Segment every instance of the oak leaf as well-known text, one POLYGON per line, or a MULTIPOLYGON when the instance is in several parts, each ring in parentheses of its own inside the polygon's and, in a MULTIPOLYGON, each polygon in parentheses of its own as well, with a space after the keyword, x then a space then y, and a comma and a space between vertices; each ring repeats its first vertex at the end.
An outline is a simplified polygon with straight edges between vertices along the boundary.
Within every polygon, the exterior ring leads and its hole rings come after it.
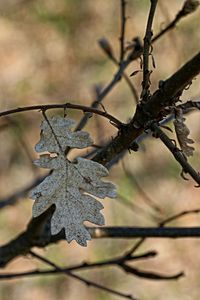
POLYGON ((53 235, 59 233, 64 227, 66 239, 69 242, 76 240, 81 246, 86 246, 91 237, 84 225, 83 222, 87 221, 99 225, 104 225, 104 217, 99 211, 103 209, 103 205, 93 196, 100 198, 110 197, 113 198, 116 196, 116 188, 112 183, 102 181, 101 178, 108 175, 108 171, 105 167, 98 163, 84 158, 78 157, 72 162, 65 157, 64 151, 68 147, 85 148, 93 143, 88 133, 80 131, 75 132, 71 132, 71 128, 75 124, 73 120, 64 118, 57 116, 43 121, 41 127, 41 138, 35 148, 37 152, 49 151, 50 153, 41 155, 39 159, 34 162, 37 166, 53 170, 51 174, 44 179, 45 180, 32 190, 30 197, 35 200, 33 207, 33 217, 37 217, 54 204, 55 210, 51 220, 51 231, 53 235), (52 153, 54 153, 54 157, 52 157, 52 153))

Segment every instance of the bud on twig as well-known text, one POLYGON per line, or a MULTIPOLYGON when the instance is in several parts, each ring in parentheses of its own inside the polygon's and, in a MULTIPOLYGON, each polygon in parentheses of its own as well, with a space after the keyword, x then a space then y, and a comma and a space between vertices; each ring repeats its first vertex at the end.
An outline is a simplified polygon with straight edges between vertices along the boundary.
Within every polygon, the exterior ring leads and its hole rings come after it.
POLYGON ((113 51, 111 46, 109 42, 106 38, 102 38, 98 40, 98 43, 99 45, 108 56, 112 58, 113 56, 113 51))
POLYGON ((198 8, 199 4, 200 4, 198 0, 186 0, 183 6, 183 7, 180 12, 179 15, 184 16, 185 16, 193 12, 198 8))

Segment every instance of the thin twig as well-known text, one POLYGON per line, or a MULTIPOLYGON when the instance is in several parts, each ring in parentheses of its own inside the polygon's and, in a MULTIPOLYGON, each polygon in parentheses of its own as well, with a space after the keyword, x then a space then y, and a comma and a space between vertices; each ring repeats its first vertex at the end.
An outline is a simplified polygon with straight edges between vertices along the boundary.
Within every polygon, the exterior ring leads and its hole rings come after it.
MULTIPOLYGON (((119 81, 124 71, 130 63, 132 61, 128 59, 127 60, 123 62, 116 73, 113 78, 104 88, 98 96, 96 100, 92 102, 91 108, 94 109, 97 107, 119 81)), ((90 114, 86 113, 82 118, 76 127, 76 131, 83 129, 90 117, 90 114)))
MULTIPOLYGON (((141 47, 142 48, 136 50, 131 53, 130 54, 127 60, 122 64, 120 65, 118 70, 114 76, 114 77, 106 86, 101 92, 99 95, 98 99, 93 102, 91 107, 95 108, 97 107, 99 102, 103 102, 102 101, 120 80, 121 76, 124 76, 127 82, 132 90, 133 96, 134 94, 135 99, 138 99, 138 97, 137 93, 135 89, 131 87, 130 80, 127 80, 127 78, 129 79, 124 73, 125 69, 128 67, 131 62, 137 59, 141 56, 143 52, 143 48, 141 47)), ((79 124, 76 129, 76 130, 80 130, 84 127, 87 122, 89 118, 89 114, 86 114, 79 123, 79 124)), ((152 44, 154 42, 165 34, 165 31, 161 31, 158 35, 159 35, 157 38, 152 40, 152 44)), ((116 59, 116 62, 119 66, 119 64, 116 59)), ((176 21, 178 22, 180 19, 176 21)))
POLYGON ((154 251, 150 251, 143 254, 134 256, 121 256, 118 258, 102 261, 94 263, 84 263, 70 267, 54 268, 50 270, 38 270, 38 269, 30 271, 25 272, 11 273, 0 273, 0 280, 1 280, 25 277, 43 275, 41 276, 48 275, 53 275, 62 273, 66 273, 74 271, 91 269, 95 268, 111 266, 113 265, 122 268, 122 270, 135 276, 142 278, 154 280, 168 280, 177 279, 183 275, 183 272, 173 275, 165 275, 147 271, 144 271, 126 264, 129 261, 133 261, 142 259, 146 259, 154 257, 157 253, 154 251))
POLYGON ((78 280, 84 283, 88 286, 91 286, 114 295, 122 297, 127 299, 136 300, 132 295, 125 294, 121 292, 116 291, 94 282, 77 275, 66 269, 65 271, 54 263, 38 254, 32 251, 29 251, 30 254, 37 259, 50 266, 57 270, 57 271, 62 273, 73 278, 78 280))
POLYGON ((143 101, 147 101, 149 96, 150 96, 149 87, 150 86, 149 81, 150 72, 149 69, 149 57, 151 44, 152 34, 153 36, 152 30, 152 26, 155 12, 157 3, 157 0, 151 0, 151 5, 148 18, 144 40, 143 55, 143 73, 142 90, 141 99, 142 97, 143 101))
POLYGON ((64 103, 66 104, 53 104, 35 105, 31 106, 19 107, 15 109, 8 110, 6 111, 0 112, 0 117, 7 116, 12 114, 24 112, 37 110, 46 111, 52 109, 71 109, 80 110, 84 112, 94 113, 110 120, 111 124, 115 125, 115 127, 120 128, 120 127, 122 124, 120 121, 113 116, 104 111, 101 111, 95 108, 82 105, 73 104, 69 103, 64 103))
POLYGON ((125 51, 125 44, 124 46, 125 38, 125 33, 126 17, 126 0, 120 0, 121 4, 121 27, 120 44, 120 60, 119 58, 120 63, 122 62, 124 57, 125 51))
POLYGON ((184 172, 190 174, 190 175, 200 186, 200 177, 199 173, 195 171, 192 167, 187 161, 185 156, 184 155, 175 145, 165 133, 154 123, 151 126, 152 131, 159 137, 169 150, 182 167, 184 172))
POLYGON ((188 101, 185 103, 178 105, 177 108, 181 108, 184 114, 194 110, 196 109, 200 110, 200 101, 198 100, 194 101, 194 100, 192 101, 188 101))
POLYGON ((19 199, 22 199, 26 197, 29 191, 33 189, 33 188, 39 184, 45 179, 47 175, 38 177, 32 182, 24 188, 20 190, 5 198, 0 199, 0 209, 2 209, 10 205, 14 205, 19 199))
POLYGON ((193 13, 198 8, 199 4, 197 0, 195 4, 193 0, 194 5, 192 10, 192 6, 190 9, 187 9, 187 2, 189 2, 190 1, 185 1, 182 8, 177 14, 173 20, 162 30, 157 34, 155 36, 152 40, 152 42, 154 42, 160 38, 163 35, 174 28, 180 20, 189 14, 193 13))
MULTIPOLYGON (((189 210, 181 212, 169 217, 164 220, 160 222, 158 226, 159 228, 165 226, 166 224, 178 219, 185 216, 186 215, 200 213, 200 209, 191 209, 193 210, 189 210)), ((145 242, 146 238, 144 238, 146 237, 142 238, 127 252, 127 256, 131 256, 138 250, 141 245, 145 242)))
MULTIPOLYGON (((125 80, 129 87, 132 93, 134 99, 137 104, 139 101, 139 96, 137 91, 134 85, 127 75, 126 74, 124 71, 122 74, 122 76, 125 80)), ((114 64, 119 66, 120 65, 116 58, 113 56, 111 60, 115 63, 114 64)))
POLYGON ((168 223, 176 220, 190 214, 195 214, 200 213, 200 209, 191 209, 193 210, 189 210, 183 211, 174 215, 169 217, 163 221, 159 223, 159 226, 162 227, 166 225, 168 223))
POLYGON ((146 204, 152 208, 157 212, 161 213, 162 211, 160 207, 156 204, 154 202, 146 193, 140 185, 136 179, 133 175, 133 174, 128 171, 122 159, 122 164, 123 170, 125 174, 131 181, 136 187, 138 191, 141 195, 143 200, 146 204))
POLYGON ((124 271, 131 274, 144 279, 155 280, 172 280, 179 279, 179 278, 184 276, 184 273, 182 272, 180 272, 174 275, 165 275, 148 271, 141 270, 132 266, 130 266, 126 264, 122 264, 121 266, 124 271))

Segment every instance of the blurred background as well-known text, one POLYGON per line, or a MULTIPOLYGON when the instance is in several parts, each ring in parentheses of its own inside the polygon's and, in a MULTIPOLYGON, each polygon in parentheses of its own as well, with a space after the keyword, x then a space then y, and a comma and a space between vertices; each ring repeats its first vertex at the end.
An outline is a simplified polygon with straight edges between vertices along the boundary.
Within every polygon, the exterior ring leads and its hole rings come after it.
MULTIPOLYGON (((30 105, 68 102, 77 104, 90 105, 95 99, 98 91, 112 80, 117 68, 100 48, 97 41, 103 37, 109 40, 116 58, 119 59, 120 13, 120 0, 58 0, 0 0, 0 112, 13 108, 30 105)), ((167 217, 185 210, 200 208, 199 189, 195 188, 193 180, 185 181, 180 177, 181 170, 161 141, 147 137, 140 144, 139 152, 127 153, 122 162, 112 167, 109 178, 118 185, 119 197, 113 200, 108 199, 102 200, 107 226, 155 226, 167 217)), ((102 284, 133 295, 143 300, 157 299, 162 300, 170 299, 197 300, 200 294, 200 240, 196 239, 173 240, 149 239, 137 251, 156 250, 160 253, 156 258, 135 262, 134 266, 143 270, 157 271, 169 275, 184 270, 187 275, 177 281, 152 281, 139 278, 126 274, 114 267, 79 272, 84 276, 102 284)), ((31 111, 0 119, 0 198, 2 202, 24 189, 45 172, 33 166, 32 162, 37 156, 33 148, 39 138, 42 116, 40 112, 31 111)), ((159 80, 165 80, 183 64, 199 51, 200 27, 200 10, 182 20, 176 28, 158 40, 153 47, 153 54, 156 66, 151 76, 151 92, 157 89, 159 80)), ((0 281, 0 300, 20 299, 24 300, 41 299, 45 300, 64 299, 72 300, 79 298, 91 300, 96 299, 118 299, 64 276, 59 275, 0 281)), ((67 266, 85 261, 90 262, 101 260, 122 254, 134 245, 135 240, 92 240, 85 249, 73 242, 69 245, 64 241, 37 251, 61 266, 67 266)), ((0 207, 0 241, 3 245, 24 230, 31 217, 32 200, 27 197, 20 197, 14 205, 0 207)), ((127 122, 135 112, 136 103, 126 82, 122 79, 103 101, 105 109, 123 122, 127 122)), ((149 7, 149 0, 127 0, 126 46, 137 36, 143 39, 149 7)), ((183 0, 159 1, 154 23, 154 33, 158 32, 172 20, 183 5, 183 0)), ((116 131, 107 120, 93 115, 85 129, 89 131, 96 144, 102 144, 115 135, 116 131)), ((195 142, 194 146, 196 151, 190 161, 196 170, 200 170, 200 113, 196 112, 187 116, 186 122, 191 131, 190 136, 195 142)), ((28 271, 32 269, 46 267, 37 261, 28 257, 13 260, 2 272, 28 271)), ((169 224, 176 226, 199 226, 200 218, 199 214, 192 214, 169 224)), ((182 100, 200 99, 200 86, 197 78, 189 89, 183 93, 182 100)), ((142 74, 139 72, 130 79, 140 95, 142 74)), ((140 68, 140 59, 130 64, 126 71, 127 75, 140 68)), ((78 121, 84 114, 70 110, 68 115, 78 121)), ((62 112, 57 110, 47 114, 50 115, 62 112)), ((174 133, 168 133, 170 137, 175 138, 174 133)), ((168 124, 172 129, 174 124, 168 124)))

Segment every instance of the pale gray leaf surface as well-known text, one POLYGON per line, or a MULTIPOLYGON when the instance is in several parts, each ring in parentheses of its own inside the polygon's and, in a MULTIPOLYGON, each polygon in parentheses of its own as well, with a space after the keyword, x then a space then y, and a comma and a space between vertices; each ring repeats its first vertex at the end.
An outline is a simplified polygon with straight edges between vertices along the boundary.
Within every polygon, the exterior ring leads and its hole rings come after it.
POLYGON ((90 235, 83 223, 88 221, 97 225, 104 225, 104 218, 100 211, 104 207, 95 197, 103 198, 107 197, 114 198, 116 195, 116 187, 112 183, 102 181, 101 178, 108 175, 108 171, 105 167, 98 163, 79 157, 73 163, 66 159, 63 153, 65 149, 70 144, 73 148, 75 144, 82 148, 92 142, 88 134, 81 132, 77 132, 73 135, 68 128, 75 123, 71 120, 58 117, 54 117, 48 120, 54 132, 53 133, 47 121, 43 121, 41 138, 36 147, 37 152, 47 151, 57 153, 57 156, 53 157, 48 154, 41 155, 39 159, 34 162, 39 167, 52 169, 51 174, 41 183, 32 190, 30 197, 35 200, 33 207, 33 217, 37 217, 54 204, 56 208, 51 221, 51 230, 52 234, 58 234, 64 227, 66 239, 69 242, 76 240, 81 246, 87 246, 87 240, 91 239, 90 235), (57 146, 56 136, 61 144, 57 146), (67 141, 69 137, 70 142, 67 141))
POLYGON ((82 131, 72 132, 71 130, 75 124, 74 120, 62 118, 61 116, 53 116, 50 120, 49 118, 51 128, 46 120, 43 121, 41 127, 41 140, 37 143, 35 148, 37 152, 44 152, 46 151, 54 153, 60 153, 59 143, 62 148, 63 153, 67 147, 74 148, 80 148, 78 149, 84 148, 90 146, 93 142, 88 133, 82 131), (54 134, 57 138, 56 141, 54 134), (52 131, 53 128, 53 133, 52 131))
POLYGON ((181 148, 181 149, 186 156, 193 156, 194 148, 188 144, 193 144, 194 142, 192 139, 188 138, 190 132, 188 128, 185 123, 185 119, 183 115, 182 109, 177 109, 176 114, 176 118, 174 122, 174 125, 178 141, 181 148))

